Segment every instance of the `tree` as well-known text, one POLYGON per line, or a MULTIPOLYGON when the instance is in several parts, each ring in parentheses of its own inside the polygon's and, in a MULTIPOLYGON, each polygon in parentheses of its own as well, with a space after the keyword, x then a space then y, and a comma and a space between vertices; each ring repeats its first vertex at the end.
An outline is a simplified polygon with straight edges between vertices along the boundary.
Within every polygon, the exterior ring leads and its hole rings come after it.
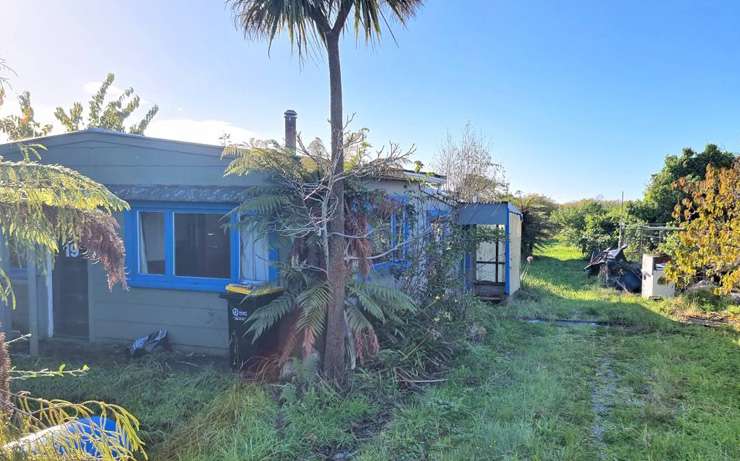
POLYGON ((522 224, 521 253, 524 257, 532 255, 534 250, 544 245, 549 238, 552 237, 557 227, 552 219, 552 215, 558 207, 557 203, 548 197, 543 195, 534 193, 526 194, 519 192, 509 198, 512 202, 522 213, 522 224))
MULTIPOLYGON (((133 88, 126 88, 118 98, 105 103, 108 92, 115 79, 114 73, 109 73, 94 96, 88 101, 88 117, 87 122, 84 121, 82 104, 76 101, 67 112, 61 107, 57 107, 54 115, 67 131, 75 131, 85 128, 104 128, 122 132, 126 132, 125 121, 139 108, 141 101, 139 96, 135 94, 133 88)), ((143 134, 146 129, 158 111, 158 106, 154 105, 139 122, 130 126, 127 131, 132 134, 143 134)))
MULTIPOLYGON (((124 264, 124 245, 118 233, 118 226, 112 212, 125 210, 128 205, 111 193, 103 186, 72 170, 54 165, 42 165, 31 160, 45 147, 37 144, 26 145, 19 142, 18 149, 24 160, 17 162, 7 161, 0 157, 0 242, 12 245, 17 253, 31 255, 26 264, 39 264, 45 261, 45 253, 57 254, 61 242, 75 241, 86 249, 84 256, 95 262, 101 262, 107 273, 109 288, 118 283, 126 287, 124 264)), ((86 369, 66 371, 62 367, 57 371, 28 372, 12 368, 4 333, 0 332, 0 459, 57 459, 61 446, 71 459, 88 459, 81 438, 84 431, 72 432, 67 427, 56 433, 43 430, 97 414, 116 423, 117 434, 87 439, 103 460, 133 460, 145 455, 142 442, 138 434, 139 421, 122 407, 101 402, 76 403, 32 397, 26 393, 13 393, 10 388, 10 380, 50 376, 64 376, 84 373, 86 369), (33 441, 20 443, 17 438, 34 433, 33 441)), ((15 307, 15 297, 11 281, 4 269, 4 261, 0 261, 0 305, 15 307)), ((89 428, 93 433, 104 434, 103 429, 92 424, 89 428)), ((0 96, 4 94, 5 79, 0 73, 0 96)), ((7 69, 0 58, 0 71, 7 69)))
POLYGON ((685 178, 689 181, 699 181, 703 179, 709 165, 719 168, 726 168, 731 166, 736 154, 720 150, 715 144, 708 144, 702 152, 698 153, 689 148, 685 148, 680 155, 670 155, 666 157, 664 166, 660 171, 652 176, 642 201, 636 202, 628 207, 628 212, 646 222, 651 223, 667 223, 673 221, 673 212, 675 207, 683 198, 687 197, 686 192, 673 185, 681 178, 685 178))
POLYGON ((629 216, 617 202, 591 199, 582 200, 561 205, 557 211, 553 213, 553 220, 560 230, 560 234, 566 242, 578 247, 585 255, 589 255, 593 252, 616 247, 619 240, 619 232, 620 224, 624 222, 632 222, 635 218, 629 216))
POLYGON ((494 162, 486 141, 481 134, 475 132, 471 124, 467 123, 463 129, 459 140, 448 133, 438 154, 436 161, 436 170, 447 178, 445 188, 458 199, 465 202, 492 202, 498 200, 506 193, 508 185, 505 180, 503 168, 500 164, 494 162))
MULTIPOLYGON (((52 124, 43 124, 35 120, 35 115, 31 104, 30 93, 26 91, 17 96, 20 108, 20 115, 11 115, 0 119, 0 131, 6 134, 9 140, 15 140, 45 136, 52 130, 52 124)), ((4 89, 0 88, 0 105, 2 105, 2 95, 4 95, 4 89)))
POLYGON ((342 178, 344 167, 344 140, 345 122, 343 116, 342 83, 340 57, 340 39, 346 29, 349 16, 354 12, 353 26, 357 37, 362 36, 369 42, 381 37, 383 27, 388 25, 388 13, 402 23, 414 15, 423 0, 230 0, 235 16, 235 21, 247 37, 267 40, 270 45, 282 31, 287 32, 291 44, 298 49, 299 58, 304 56, 312 45, 326 50, 329 70, 331 145, 331 164, 338 179, 332 186, 330 193, 336 212, 328 224, 329 240, 329 255, 327 263, 328 278, 331 304, 328 310, 325 338, 326 344, 323 365, 324 374, 331 380, 341 381, 345 374, 345 324, 344 311, 346 287, 348 272, 345 266, 344 253, 346 244, 344 210, 344 182, 342 178))
MULTIPOLYGON (((320 347, 317 342, 325 332, 331 301, 328 264, 331 248, 329 225, 339 211, 338 206, 346 208, 344 215, 347 245, 343 254, 344 264, 361 275, 347 282, 348 291, 342 310, 348 327, 346 343, 351 364, 377 352, 378 342, 372 321, 383 323, 388 319, 397 319, 400 312, 413 310, 414 302, 397 289, 365 281, 373 261, 398 249, 406 242, 396 242, 395 246, 378 251, 373 244, 373 237, 387 230, 382 226, 369 226, 369 215, 383 215, 385 224, 391 220, 389 214, 402 205, 389 201, 382 191, 366 189, 362 179, 397 173, 410 154, 393 145, 387 150, 370 156, 365 130, 345 135, 343 149, 347 156, 344 171, 338 175, 323 143, 317 139, 307 147, 298 142, 298 156, 293 148, 284 148, 274 141, 254 141, 245 145, 231 145, 225 148, 224 155, 233 158, 226 171, 226 175, 247 175, 254 170, 270 176, 269 183, 248 188, 246 200, 235 211, 243 220, 242 225, 254 235, 278 237, 279 241, 273 243, 287 247, 291 262, 280 265, 285 293, 250 316, 250 330, 257 337, 285 317, 290 317, 290 333, 282 347, 281 362, 293 355, 296 343, 300 343, 304 359, 309 358, 320 347), (336 202, 331 193, 334 184, 340 180, 347 182, 345 203, 336 202)), ((325 358, 329 346, 323 346, 325 358)))
POLYGON ((708 164, 704 180, 694 182, 684 177, 677 182, 677 187, 686 197, 675 207, 674 217, 683 228, 666 243, 665 249, 672 258, 666 268, 666 276, 680 286, 686 286, 701 278, 710 280, 718 285, 717 294, 725 294, 740 289, 740 159, 735 159, 731 167, 721 168, 708 164))
MULTIPOLYGON (((74 241, 87 250, 84 256, 95 262, 100 262, 107 272, 109 288, 118 283, 125 287, 124 246, 118 232, 117 220, 110 213, 126 209, 127 205, 102 186, 72 170, 54 165, 43 165, 30 160, 28 150, 22 149, 26 154, 26 159, 19 162, 6 161, 0 156, 0 236, 20 254, 36 255, 26 260, 26 264, 43 264, 46 253, 58 254, 60 242, 74 241)), ((101 402, 74 403, 57 400, 51 401, 22 394, 12 394, 8 386, 9 380, 43 376, 62 376, 73 372, 40 373, 19 371, 11 367, 5 344, 4 334, 0 334, 0 458, 10 457, 9 447, 27 452, 30 448, 6 444, 20 435, 36 433, 52 426, 73 422, 78 418, 98 414, 107 415, 125 435, 128 446, 122 446, 119 440, 102 438, 92 442, 105 459, 135 459, 135 452, 143 452, 141 440, 137 435, 139 422, 123 408, 101 402), (8 419, 12 413, 16 424, 11 424, 8 419)), ((11 280, 0 264, 0 301, 10 306, 16 304, 11 280)), ((57 448, 51 439, 40 437, 33 450, 44 459, 56 458, 57 448)), ((69 435, 69 454, 78 453, 80 446, 74 435, 69 435)))

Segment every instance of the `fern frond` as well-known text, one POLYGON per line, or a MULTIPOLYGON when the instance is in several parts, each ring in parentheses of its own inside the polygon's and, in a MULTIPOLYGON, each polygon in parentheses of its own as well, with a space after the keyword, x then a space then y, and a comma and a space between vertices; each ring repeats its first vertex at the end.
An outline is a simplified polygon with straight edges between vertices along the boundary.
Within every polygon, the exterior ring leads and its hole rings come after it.
POLYGON ((297 304, 304 310, 308 310, 325 309, 331 300, 330 290, 327 282, 321 282, 310 287, 298 295, 296 299, 297 304))
POLYGON ((363 286, 354 284, 350 288, 350 293, 357 297, 359 304, 363 309, 366 312, 379 321, 383 323, 386 321, 386 317, 382 307, 375 301, 370 293, 366 292, 363 286))
POLYGON ((355 335, 364 330, 375 331, 371 323, 363 313, 358 309, 356 305, 351 304, 345 307, 345 311, 347 322, 350 329, 355 335))
POLYGON ((255 214, 269 215, 278 211, 289 204, 289 198, 284 194, 274 194, 268 195, 266 194, 250 198, 241 203, 237 209, 239 213, 247 215, 247 220, 249 215, 257 213, 255 214))
POLYGON ((326 282, 322 282, 311 287, 301 293, 295 298, 302 311, 296 325, 299 330, 304 330, 309 333, 315 338, 322 334, 324 330, 326 318, 326 310, 331 298, 329 287, 326 282))
POLYGON ((392 310, 397 312, 402 311, 414 312, 416 309, 416 305, 412 298, 402 291, 398 289, 375 283, 361 283, 362 289, 378 303, 388 307, 392 310))
POLYGON ((286 292, 266 305, 259 308, 251 315, 247 321, 251 323, 247 332, 253 334, 253 343, 267 330, 277 323, 281 319, 295 309, 296 305, 295 298, 292 293, 286 292))

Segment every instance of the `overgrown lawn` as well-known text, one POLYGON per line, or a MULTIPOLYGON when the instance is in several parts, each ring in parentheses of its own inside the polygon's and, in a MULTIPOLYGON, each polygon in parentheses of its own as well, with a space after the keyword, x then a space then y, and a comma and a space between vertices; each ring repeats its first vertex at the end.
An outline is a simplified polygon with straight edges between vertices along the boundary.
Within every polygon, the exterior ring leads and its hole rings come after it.
MULTIPOLYGON (((84 377, 47 378, 17 383, 15 389, 26 389, 44 397, 74 400, 101 399, 123 405, 140 418, 152 459, 187 461, 203 460, 314 459, 407 460, 428 459, 626 459, 725 460, 740 459, 740 339, 734 330, 681 324, 668 316, 672 303, 650 301, 598 287, 582 273, 584 262, 575 250, 553 244, 535 258, 521 293, 505 305, 474 304, 469 320, 487 331, 482 341, 468 344, 452 361, 444 382, 429 385, 412 394, 380 373, 357 373, 348 391, 340 393, 325 385, 259 385, 240 383, 228 372, 208 367, 173 367, 166 361, 149 358, 133 362, 91 364, 91 371, 84 377), (597 326, 586 324, 567 326, 531 320, 575 319, 602 322, 597 326)), ((24 368, 56 367, 60 361, 22 359, 15 362, 24 368)))

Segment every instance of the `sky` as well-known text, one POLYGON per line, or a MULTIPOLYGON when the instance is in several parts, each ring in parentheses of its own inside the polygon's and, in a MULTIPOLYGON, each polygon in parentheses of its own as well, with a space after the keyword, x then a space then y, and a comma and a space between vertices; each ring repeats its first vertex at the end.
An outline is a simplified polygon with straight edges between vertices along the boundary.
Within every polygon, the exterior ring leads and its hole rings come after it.
MULTIPOLYGON (((589 197, 639 199, 652 173, 661 168, 665 155, 679 153, 685 146, 700 150, 709 142, 738 153, 740 146, 740 1, 565 1, 429 0, 405 28, 394 23, 381 42, 369 45, 348 33, 341 44, 345 115, 354 114, 352 129, 369 128, 371 142, 379 147, 393 141, 407 148, 416 147, 415 157, 431 168, 447 133, 458 134, 469 121, 487 140, 495 160, 503 165, 512 191, 545 193, 560 202, 589 197)), ((0 54, 16 73, 10 76, 11 93, 29 89, 38 120, 54 123, 54 107, 68 107, 75 101, 85 102, 108 72, 115 72, 117 89, 133 87, 143 100, 141 114, 154 102, 161 108, 146 135, 218 144, 218 137, 227 131, 235 142, 255 137, 282 139, 284 110, 297 110, 299 131, 304 139, 328 138, 329 93, 327 63, 320 50, 303 62, 292 52, 286 36, 279 37, 269 52, 266 42, 247 40, 235 27, 230 9, 220 0, 135 0, 127 2, 3 0, 0 10, 0 54)), ((0 111, 0 115, 18 110, 10 100, 0 111)))

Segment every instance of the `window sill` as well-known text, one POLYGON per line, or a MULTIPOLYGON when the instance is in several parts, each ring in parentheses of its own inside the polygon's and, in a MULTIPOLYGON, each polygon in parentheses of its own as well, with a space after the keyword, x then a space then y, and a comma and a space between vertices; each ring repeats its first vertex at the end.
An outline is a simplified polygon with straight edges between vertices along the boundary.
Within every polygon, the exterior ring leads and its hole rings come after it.
POLYGON ((207 279, 179 277, 153 276, 129 276, 127 282, 130 287, 139 288, 147 288, 168 290, 189 291, 208 292, 223 293, 227 284, 236 282, 229 279, 207 279))

